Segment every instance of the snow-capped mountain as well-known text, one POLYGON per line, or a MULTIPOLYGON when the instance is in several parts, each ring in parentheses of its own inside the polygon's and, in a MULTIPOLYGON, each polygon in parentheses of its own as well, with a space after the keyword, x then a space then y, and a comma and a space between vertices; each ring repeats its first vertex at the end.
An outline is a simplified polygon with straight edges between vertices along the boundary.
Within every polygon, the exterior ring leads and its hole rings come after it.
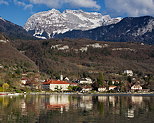
POLYGON ((71 31, 61 34, 55 35, 55 38, 86 38, 99 41, 106 41, 123 42, 141 42, 149 44, 154 44, 154 17, 148 16, 144 16, 140 17, 127 17, 121 20, 119 23, 106 26, 97 27, 97 28, 89 30, 83 31, 77 31, 75 30, 71 31))
POLYGON ((102 14, 95 12, 85 12, 81 10, 65 10, 65 11, 61 13, 61 12, 55 9, 52 9, 52 10, 41 12, 35 14, 30 17, 26 23, 24 27, 27 31, 32 33, 35 37, 46 39, 46 38, 50 38, 54 37, 55 34, 65 33, 65 32, 73 30, 83 30, 81 31, 93 29, 97 27, 99 27, 103 25, 108 25, 118 23, 123 18, 112 18, 108 15, 103 16, 102 14))

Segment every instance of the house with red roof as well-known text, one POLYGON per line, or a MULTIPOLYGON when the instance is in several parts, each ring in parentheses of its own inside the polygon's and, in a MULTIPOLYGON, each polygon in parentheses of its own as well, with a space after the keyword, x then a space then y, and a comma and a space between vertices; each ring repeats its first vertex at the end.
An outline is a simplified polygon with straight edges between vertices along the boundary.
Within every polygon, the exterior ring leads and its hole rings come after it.
POLYGON ((59 90, 64 91, 68 90, 68 88, 70 85, 71 84, 65 81, 57 80, 48 80, 42 83, 42 88, 46 90, 50 90, 54 91, 59 90))
POLYGON ((118 87, 113 85, 111 86, 109 86, 109 90, 114 90, 118 87))

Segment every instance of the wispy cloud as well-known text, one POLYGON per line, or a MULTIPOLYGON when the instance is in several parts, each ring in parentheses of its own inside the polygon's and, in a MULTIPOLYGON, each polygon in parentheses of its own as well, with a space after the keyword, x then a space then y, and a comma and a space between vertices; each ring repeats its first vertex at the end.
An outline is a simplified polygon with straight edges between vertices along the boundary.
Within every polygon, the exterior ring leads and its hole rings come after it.
POLYGON ((0 0, 0 4, 8 5, 9 3, 5 0, 0 0))
POLYGON ((16 5, 24 7, 24 9, 32 9, 33 7, 33 5, 31 4, 27 4, 24 2, 17 0, 13 0, 13 1, 16 5))
POLYGON ((68 3, 74 6, 80 7, 91 8, 95 8, 100 9, 101 8, 100 5, 98 5, 96 1, 92 0, 64 0, 64 2, 68 3))
POLYGON ((154 15, 154 0, 105 0, 106 8, 107 6, 108 11, 112 12, 112 14, 117 15, 121 15, 123 14, 129 16, 135 16, 150 15, 154 15))
POLYGON ((78 7, 91 8, 95 8, 100 9, 100 6, 97 4, 96 0, 27 0, 34 4, 43 4, 47 6, 52 8, 52 7, 56 8, 60 8, 61 7, 65 4, 67 4, 78 7))

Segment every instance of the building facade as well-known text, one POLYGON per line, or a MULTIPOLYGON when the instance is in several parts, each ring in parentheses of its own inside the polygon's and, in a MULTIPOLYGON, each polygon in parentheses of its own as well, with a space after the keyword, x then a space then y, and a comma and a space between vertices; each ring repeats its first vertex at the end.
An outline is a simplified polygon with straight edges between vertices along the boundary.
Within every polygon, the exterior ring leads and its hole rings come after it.
POLYGON ((57 90, 64 91, 68 90, 68 88, 70 85, 71 84, 65 81, 55 80, 49 80, 44 82, 43 81, 42 87, 43 89, 48 90, 56 91, 57 90))

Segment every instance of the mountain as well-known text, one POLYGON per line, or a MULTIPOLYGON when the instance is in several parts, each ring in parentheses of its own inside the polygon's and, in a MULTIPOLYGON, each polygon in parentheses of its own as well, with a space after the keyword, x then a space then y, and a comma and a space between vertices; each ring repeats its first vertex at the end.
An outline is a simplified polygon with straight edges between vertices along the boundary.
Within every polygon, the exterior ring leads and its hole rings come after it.
POLYGON ((38 70, 38 69, 34 62, 31 60, 20 51, 16 49, 16 48, 12 46, 11 42, 1 33, 0 34, 0 65, 7 66, 7 67, 10 66, 17 66, 22 68, 26 70, 32 70, 30 71, 36 70, 34 71, 38 70))
POLYGON ((114 24, 120 21, 122 19, 120 18, 112 18, 108 15, 103 16, 102 14, 95 12, 85 12, 81 10, 65 10, 65 11, 61 13, 61 12, 55 9, 52 9, 52 10, 41 12, 35 14, 30 17, 26 23, 24 27, 24 29, 25 29, 36 37, 39 38, 45 39, 54 37, 55 34, 65 33, 65 32, 73 30, 87 30, 106 25, 114 24))
POLYGON ((123 19, 118 23, 110 25, 104 26, 99 27, 91 30, 84 31, 74 30, 63 34, 55 35, 55 38, 87 38, 99 41, 106 41, 123 42, 141 42, 149 44, 154 44, 154 17, 148 16, 145 16, 141 17, 128 17, 123 19))
POLYGON ((0 17, 0 32, 2 33, 10 39, 12 40, 13 39, 37 39, 34 37, 30 34, 22 27, 15 24, 0 17))
POLYGON ((29 41, 21 40, 15 41, 14 43, 17 49, 21 51, 24 51, 26 56, 35 62, 39 67, 41 72, 44 72, 52 76, 56 76, 60 74, 61 73, 66 76, 77 76, 86 73, 91 75, 95 75, 100 72, 109 73, 123 73, 124 70, 132 70, 136 73, 149 73, 153 74, 154 72, 154 47, 153 45, 149 45, 137 43, 123 42, 103 42, 86 39, 51 39, 49 40, 34 40, 36 41, 28 40, 29 41))

